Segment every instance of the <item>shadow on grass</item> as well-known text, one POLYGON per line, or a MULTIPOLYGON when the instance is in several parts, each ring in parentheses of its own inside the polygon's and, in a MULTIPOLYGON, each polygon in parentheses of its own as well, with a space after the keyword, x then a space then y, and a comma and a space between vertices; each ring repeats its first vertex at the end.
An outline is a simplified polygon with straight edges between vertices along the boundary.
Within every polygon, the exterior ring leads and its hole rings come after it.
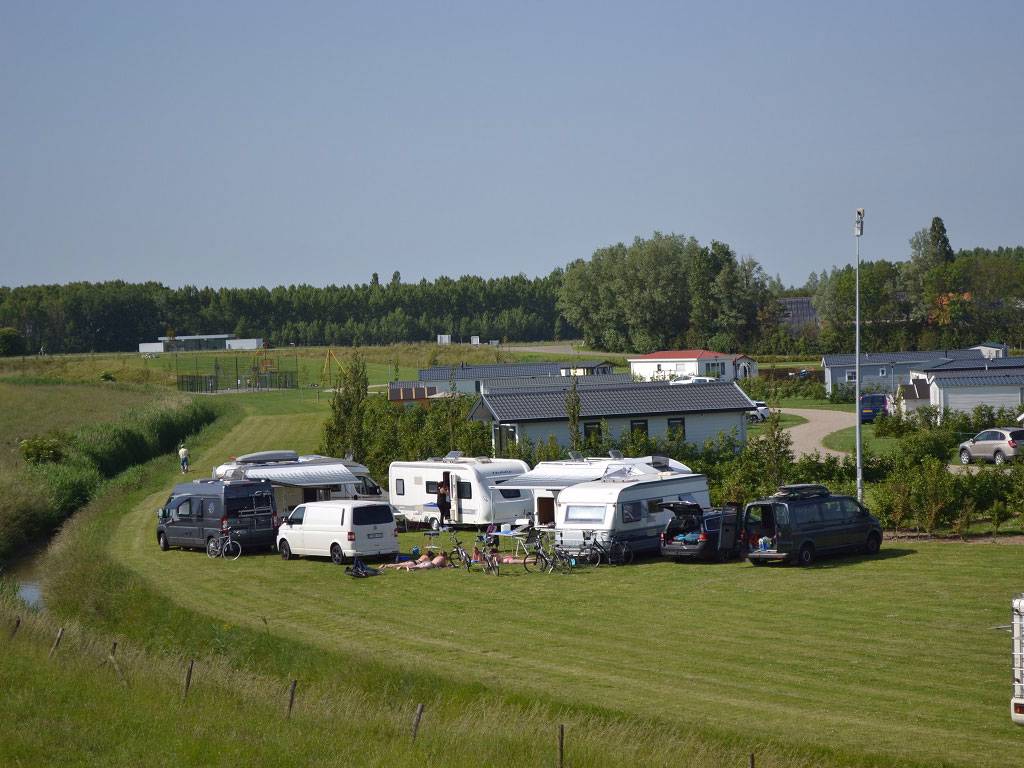
POLYGON ((887 547, 883 546, 876 555, 857 554, 849 555, 822 556, 814 562, 811 568, 818 568, 839 567, 868 562, 896 559, 916 554, 919 552, 915 549, 896 547, 887 547))

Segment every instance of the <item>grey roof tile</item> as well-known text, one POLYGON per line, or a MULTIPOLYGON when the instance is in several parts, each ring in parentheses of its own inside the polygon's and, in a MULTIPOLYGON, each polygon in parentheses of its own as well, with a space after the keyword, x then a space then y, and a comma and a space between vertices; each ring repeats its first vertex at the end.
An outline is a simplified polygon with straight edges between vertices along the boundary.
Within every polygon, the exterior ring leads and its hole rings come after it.
MULTIPOLYGON (((571 386, 573 377, 561 376, 534 376, 530 377, 513 377, 486 379, 481 382, 481 386, 488 392, 509 389, 546 388, 568 390, 571 386)), ((633 376, 628 373, 615 374, 591 375, 575 377, 579 388, 599 386, 605 387, 633 382, 633 376)))
MULTIPOLYGON (((980 350, 968 349, 945 350, 862 353, 860 357, 861 364, 906 363, 933 361, 965 359, 980 359, 984 356, 980 350)), ((828 354, 823 356, 824 367, 851 366, 855 364, 855 354, 828 354)))

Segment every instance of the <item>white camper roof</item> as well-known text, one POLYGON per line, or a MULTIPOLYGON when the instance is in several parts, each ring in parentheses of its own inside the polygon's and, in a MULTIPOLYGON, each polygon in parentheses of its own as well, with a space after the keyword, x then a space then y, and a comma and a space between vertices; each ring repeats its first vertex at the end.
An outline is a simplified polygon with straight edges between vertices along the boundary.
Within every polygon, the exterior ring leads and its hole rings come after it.
MULTIPOLYGON (((360 471, 367 472, 364 466, 331 457, 311 456, 296 457, 291 460, 259 460, 255 462, 241 460, 257 454, 251 454, 236 461, 219 465, 214 472, 216 478, 228 478, 265 479, 279 485, 303 486, 308 487, 318 486, 357 485, 360 481, 354 472, 360 471)), ((288 452, 262 452, 266 455, 273 454, 282 454, 288 452)))
POLYGON ((676 460, 659 457, 647 456, 635 458, 588 458, 576 460, 539 462, 533 469, 500 484, 500 488, 536 489, 559 490, 584 482, 600 480, 605 477, 626 473, 624 477, 656 476, 666 472, 683 475, 692 474, 692 469, 676 460))
MULTIPOLYGON (((686 474, 656 471, 632 476, 616 473, 598 480, 579 483, 564 490, 558 495, 558 505, 593 502, 602 503, 610 503, 619 500, 624 492, 636 490, 642 495, 646 493, 664 493, 667 488, 669 493, 678 492, 680 500, 690 500, 700 502, 694 494, 695 490, 707 492, 707 483, 706 476, 699 474, 686 474)), ((632 498, 635 494, 627 494, 626 498, 632 498)))

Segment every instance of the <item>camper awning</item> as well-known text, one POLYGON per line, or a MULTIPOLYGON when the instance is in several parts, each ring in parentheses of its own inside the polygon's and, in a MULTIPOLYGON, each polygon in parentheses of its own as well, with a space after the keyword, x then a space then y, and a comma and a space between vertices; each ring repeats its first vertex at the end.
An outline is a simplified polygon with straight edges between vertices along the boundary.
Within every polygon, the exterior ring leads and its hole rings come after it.
POLYGON ((361 481, 345 466, 339 462, 325 462, 310 461, 281 466, 253 466, 244 468, 245 477, 252 479, 266 479, 276 484, 305 487, 343 485, 356 485, 361 481))
POLYGON ((692 470, 685 465, 672 459, 668 459, 666 468, 656 468, 652 466, 653 457, 643 457, 612 460, 587 460, 576 462, 541 462, 534 469, 490 487, 497 487, 511 489, 535 489, 558 490, 584 482, 593 481, 619 473, 621 477, 641 476, 647 472, 666 471, 692 475, 692 470))

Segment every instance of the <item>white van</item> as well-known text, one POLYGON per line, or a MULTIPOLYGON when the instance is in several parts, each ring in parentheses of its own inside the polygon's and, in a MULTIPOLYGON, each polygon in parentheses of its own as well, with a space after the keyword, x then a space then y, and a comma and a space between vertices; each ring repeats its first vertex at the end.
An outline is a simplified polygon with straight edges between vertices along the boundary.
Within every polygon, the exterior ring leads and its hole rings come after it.
POLYGON ((590 532, 605 545, 612 540, 627 542, 634 553, 660 550, 660 535, 673 513, 660 507, 663 501, 692 501, 705 508, 710 507, 709 489, 706 476, 699 474, 681 474, 670 472, 652 473, 638 477, 627 468, 601 479, 569 486, 558 493, 555 509, 556 537, 561 544, 571 550, 581 549, 585 540, 584 532, 590 532))
POLYGON ((285 561, 296 555, 329 557, 338 565, 355 557, 395 555, 399 551, 398 534, 391 505, 373 501, 349 500, 311 502, 299 505, 283 520, 277 535, 277 548, 285 561))
POLYGON ((409 462, 397 461, 389 465, 389 498, 396 510, 410 522, 425 523, 436 529, 440 524, 440 514, 437 504, 437 487, 440 482, 446 481, 451 492, 450 521, 456 525, 484 525, 509 523, 532 514, 533 502, 532 493, 528 490, 500 488, 501 482, 526 472, 529 468, 525 461, 510 459, 464 458, 456 451, 443 458, 409 462))

